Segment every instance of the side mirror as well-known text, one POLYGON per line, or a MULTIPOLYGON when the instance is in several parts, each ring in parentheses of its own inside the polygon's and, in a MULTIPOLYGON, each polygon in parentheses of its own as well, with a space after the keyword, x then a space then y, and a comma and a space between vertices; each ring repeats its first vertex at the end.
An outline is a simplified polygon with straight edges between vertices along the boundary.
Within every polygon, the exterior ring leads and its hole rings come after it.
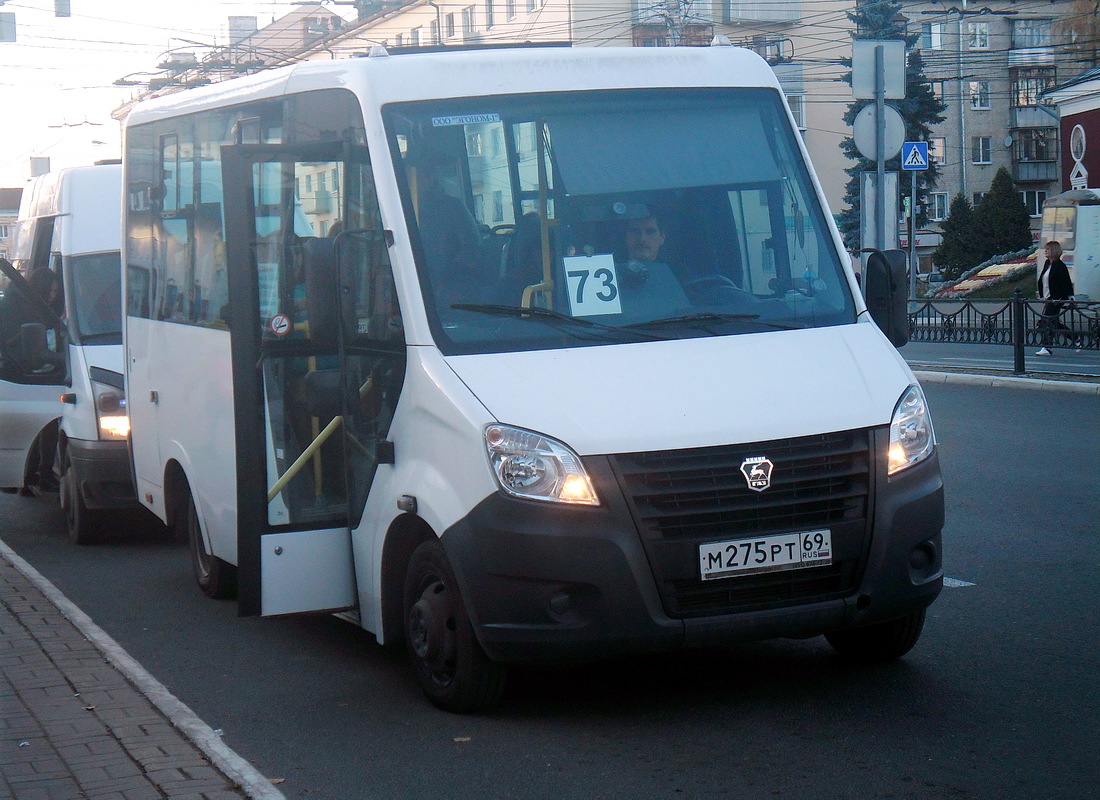
POLYGON ((906 254, 901 250, 873 251, 867 261, 864 273, 863 282, 866 303, 871 317, 895 347, 900 347, 908 343, 909 335, 906 276, 906 254))
POLYGON ((11 354, 26 372, 33 372, 44 365, 49 348, 46 325, 35 322, 22 324, 11 354))

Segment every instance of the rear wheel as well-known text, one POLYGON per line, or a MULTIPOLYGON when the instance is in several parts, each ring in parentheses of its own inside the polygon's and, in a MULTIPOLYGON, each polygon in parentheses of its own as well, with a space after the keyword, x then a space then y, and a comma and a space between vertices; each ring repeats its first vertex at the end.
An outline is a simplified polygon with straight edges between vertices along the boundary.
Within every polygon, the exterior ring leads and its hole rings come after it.
POLYGON ((505 665, 489 660, 477 640, 442 545, 437 540, 422 543, 414 552, 407 569, 404 591, 405 640, 418 678, 426 695, 433 704, 448 711, 463 713, 481 710, 492 706, 503 692, 506 675, 505 665))
POLYGON ((207 553, 194 500, 188 491, 185 523, 193 570, 197 583, 204 594, 215 599, 228 599, 236 594, 236 570, 234 566, 211 554, 207 553))
POLYGON ((897 659, 909 652, 916 643, 922 631, 927 611, 922 609, 903 617, 885 622, 827 633, 825 637, 838 653, 847 658, 863 663, 882 663, 897 659))
POLYGON ((84 503, 79 484, 68 455, 63 457, 59 491, 60 501, 64 513, 69 540, 78 545, 89 545, 102 541, 105 518, 104 511, 89 509, 84 503))

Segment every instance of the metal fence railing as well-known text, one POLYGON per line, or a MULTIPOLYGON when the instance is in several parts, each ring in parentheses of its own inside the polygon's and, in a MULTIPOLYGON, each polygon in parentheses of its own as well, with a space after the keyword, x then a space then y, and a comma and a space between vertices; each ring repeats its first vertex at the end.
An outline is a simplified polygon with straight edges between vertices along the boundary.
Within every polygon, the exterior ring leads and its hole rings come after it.
POLYGON ((916 301, 911 303, 909 317, 910 337, 911 341, 996 344, 1012 345, 1014 349, 1014 373, 1024 373, 1024 352, 1027 347, 1045 345, 1100 350, 1100 301, 1066 301, 1057 317, 1046 318, 1043 314, 1045 302, 1025 299, 1018 288, 1013 297, 1007 301, 989 300, 966 300, 916 301))

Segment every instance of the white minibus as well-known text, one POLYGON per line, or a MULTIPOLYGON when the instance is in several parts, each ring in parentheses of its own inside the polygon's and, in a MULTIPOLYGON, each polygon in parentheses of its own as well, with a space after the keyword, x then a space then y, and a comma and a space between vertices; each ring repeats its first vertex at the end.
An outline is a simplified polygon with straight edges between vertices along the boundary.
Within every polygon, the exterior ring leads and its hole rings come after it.
POLYGON ((1083 300, 1100 301, 1100 189, 1076 189, 1059 194, 1044 201, 1039 246, 1039 269, 1042 267, 1043 249, 1048 241, 1058 241, 1063 249, 1061 258, 1068 267, 1076 296, 1083 300))
POLYGON ((921 388, 894 346, 906 340, 903 261, 888 253, 870 259, 864 302, 775 76, 759 56, 719 41, 706 48, 514 48, 390 53, 296 65, 142 102, 125 119, 124 348, 138 499, 189 539, 197 583, 214 598, 236 595, 241 615, 339 612, 386 643, 404 641, 423 689, 433 704, 458 712, 484 708, 500 696, 508 664, 569 662, 751 639, 824 635, 842 653, 861 660, 895 659, 913 647, 942 584, 943 491, 932 425, 921 388))
MULTIPOLYGON (((120 235, 122 168, 118 163, 102 163, 94 166, 70 168, 38 177, 24 189, 16 231, 14 265, 30 284, 56 284, 53 300, 39 296, 46 306, 36 320, 51 334, 45 345, 37 348, 42 357, 7 358, 5 374, 0 379, 5 394, 49 391, 50 399, 15 445, 24 451, 23 471, 8 474, 2 483, 9 488, 33 487, 59 492, 70 538, 81 545, 100 540, 112 515, 121 509, 137 508, 130 465, 122 363, 120 235)), ((16 331, 24 321, 13 300, 2 313, 13 318, 0 320, 6 330, 16 331)), ((8 415, 11 403, 0 401, 0 415, 8 415)), ((8 275, 11 281, 20 281, 19 275, 8 275)))

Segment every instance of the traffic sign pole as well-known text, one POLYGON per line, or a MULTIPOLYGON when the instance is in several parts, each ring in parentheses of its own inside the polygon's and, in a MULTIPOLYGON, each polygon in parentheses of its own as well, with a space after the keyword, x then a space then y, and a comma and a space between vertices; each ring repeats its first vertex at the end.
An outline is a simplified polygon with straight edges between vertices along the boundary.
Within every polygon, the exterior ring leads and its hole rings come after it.
POLYGON ((911 171, 910 221, 909 219, 909 294, 910 300, 916 300, 916 283, 917 263, 915 250, 916 226, 917 171, 928 169, 929 163, 928 146, 926 142, 914 142, 903 142, 901 153, 901 165, 903 170, 911 171))

